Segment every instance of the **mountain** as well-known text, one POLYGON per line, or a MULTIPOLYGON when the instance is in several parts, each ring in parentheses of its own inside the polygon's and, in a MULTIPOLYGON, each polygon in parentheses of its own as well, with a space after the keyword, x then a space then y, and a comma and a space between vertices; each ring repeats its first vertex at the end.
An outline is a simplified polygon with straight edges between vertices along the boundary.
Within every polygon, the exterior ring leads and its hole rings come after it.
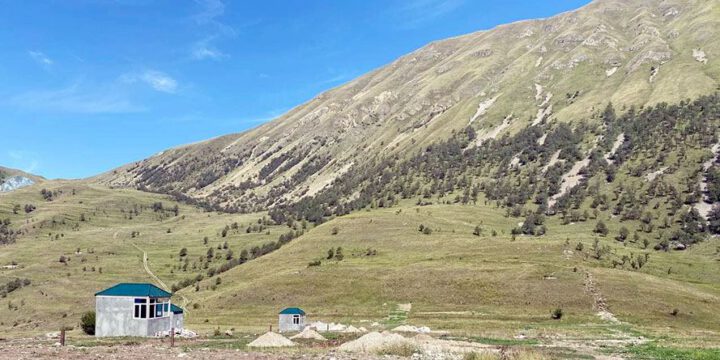
POLYGON ((97 177, 94 181, 115 187, 130 187, 171 194, 219 209, 247 212, 287 205, 317 194, 344 174, 355 172, 372 161, 392 157, 408 158, 430 145, 451 138, 454 133, 470 129, 477 134, 475 145, 548 122, 573 124, 592 117, 610 102, 621 112, 632 106, 646 106, 664 102, 674 103, 717 91, 720 74, 716 54, 720 54, 720 7, 716 1, 598 0, 578 10, 541 20, 524 21, 432 43, 360 78, 322 94, 273 121, 251 130, 165 151, 148 159, 127 165, 97 177))

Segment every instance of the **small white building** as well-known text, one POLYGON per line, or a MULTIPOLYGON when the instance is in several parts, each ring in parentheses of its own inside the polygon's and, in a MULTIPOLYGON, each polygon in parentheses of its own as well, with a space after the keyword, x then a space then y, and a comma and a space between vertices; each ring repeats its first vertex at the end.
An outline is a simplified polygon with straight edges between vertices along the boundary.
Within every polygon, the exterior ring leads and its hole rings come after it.
POLYGON ((295 307, 283 309, 279 314, 279 332, 290 332, 301 331, 305 328, 306 314, 302 309, 295 307))
POLYGON ((172 294, 154 285, 146 283, 121 283, 95 294, 96 302, 96 315, 95 336, 100 337, 123 336, 150 337, 168 333, 174 328, 176 332, 182 330, 184 318, 183 309, 172 304, 170 299, 172 294))

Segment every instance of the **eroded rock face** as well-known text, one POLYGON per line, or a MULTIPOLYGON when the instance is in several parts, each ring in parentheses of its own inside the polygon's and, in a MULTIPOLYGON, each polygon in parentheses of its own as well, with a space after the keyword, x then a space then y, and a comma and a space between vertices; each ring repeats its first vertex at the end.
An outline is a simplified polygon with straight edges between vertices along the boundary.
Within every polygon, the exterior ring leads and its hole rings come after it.
POLYGON ((20 176, 13 176, 6 179, 0 186, 0 192, 9 192, 24 187, 32 185, 36 182, 26 177, 20 176))

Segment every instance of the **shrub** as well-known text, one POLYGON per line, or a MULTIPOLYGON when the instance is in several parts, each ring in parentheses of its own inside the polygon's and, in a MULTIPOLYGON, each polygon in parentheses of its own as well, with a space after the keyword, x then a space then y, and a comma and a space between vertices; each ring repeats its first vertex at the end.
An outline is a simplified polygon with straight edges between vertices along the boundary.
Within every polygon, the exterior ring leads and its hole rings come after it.
POLYGON ((561 308, 557 308, 551 312, 551 318, 556 320, 560 320, 563 316, 563 311, 561 308))
POLYGON ((473 235, 477 236, 481 236, 483 232, 483 230, 480 226, 476 226, 473 232, 473 235))
POLYGON ((335 259, 338 261, 342 261, 344 258, 343 251, 341 247, 338 247, 335 252, 335 259))
POLYGON ((601 221, 598 221, 594 230, 594 232, 603 235, 601 236, 605 236, 607 235, 609 231, 607 227, 604 222, 600 220, 601 221))
POLYGON ((88 312, 84 313, 81 318, 81 327, 84 333, 88 335, 94 335, 95 333, 95 328, 96 314, 93 310, 88 312))
POLYGON ((622 226, 619 231, 619 233, 617 237, 615 238, 619 241, 624 241, 628 238, 629 234, 629 230, 624 226, 622 226))

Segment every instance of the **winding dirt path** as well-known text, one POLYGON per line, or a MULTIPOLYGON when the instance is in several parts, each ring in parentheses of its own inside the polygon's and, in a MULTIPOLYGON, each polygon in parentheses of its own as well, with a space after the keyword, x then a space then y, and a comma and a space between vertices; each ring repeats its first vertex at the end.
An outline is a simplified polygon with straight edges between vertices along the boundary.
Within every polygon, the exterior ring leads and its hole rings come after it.
MULTIPOLYGON (((168 292, 172 292, 170 288, 158 277, 151 271, 149 267, 148 262, 147 252, 142 249, 134 243, 131 244, 138 250, 142 252, 143 256, 143 265, 145 270, 150 277, 154 279, 156 283, 160 285, 161 288, 168 292)), ((187 306, 189 301, 184 295, 178 294, 184 302, 182 306, 185 312, 189 313, 187 306)))

